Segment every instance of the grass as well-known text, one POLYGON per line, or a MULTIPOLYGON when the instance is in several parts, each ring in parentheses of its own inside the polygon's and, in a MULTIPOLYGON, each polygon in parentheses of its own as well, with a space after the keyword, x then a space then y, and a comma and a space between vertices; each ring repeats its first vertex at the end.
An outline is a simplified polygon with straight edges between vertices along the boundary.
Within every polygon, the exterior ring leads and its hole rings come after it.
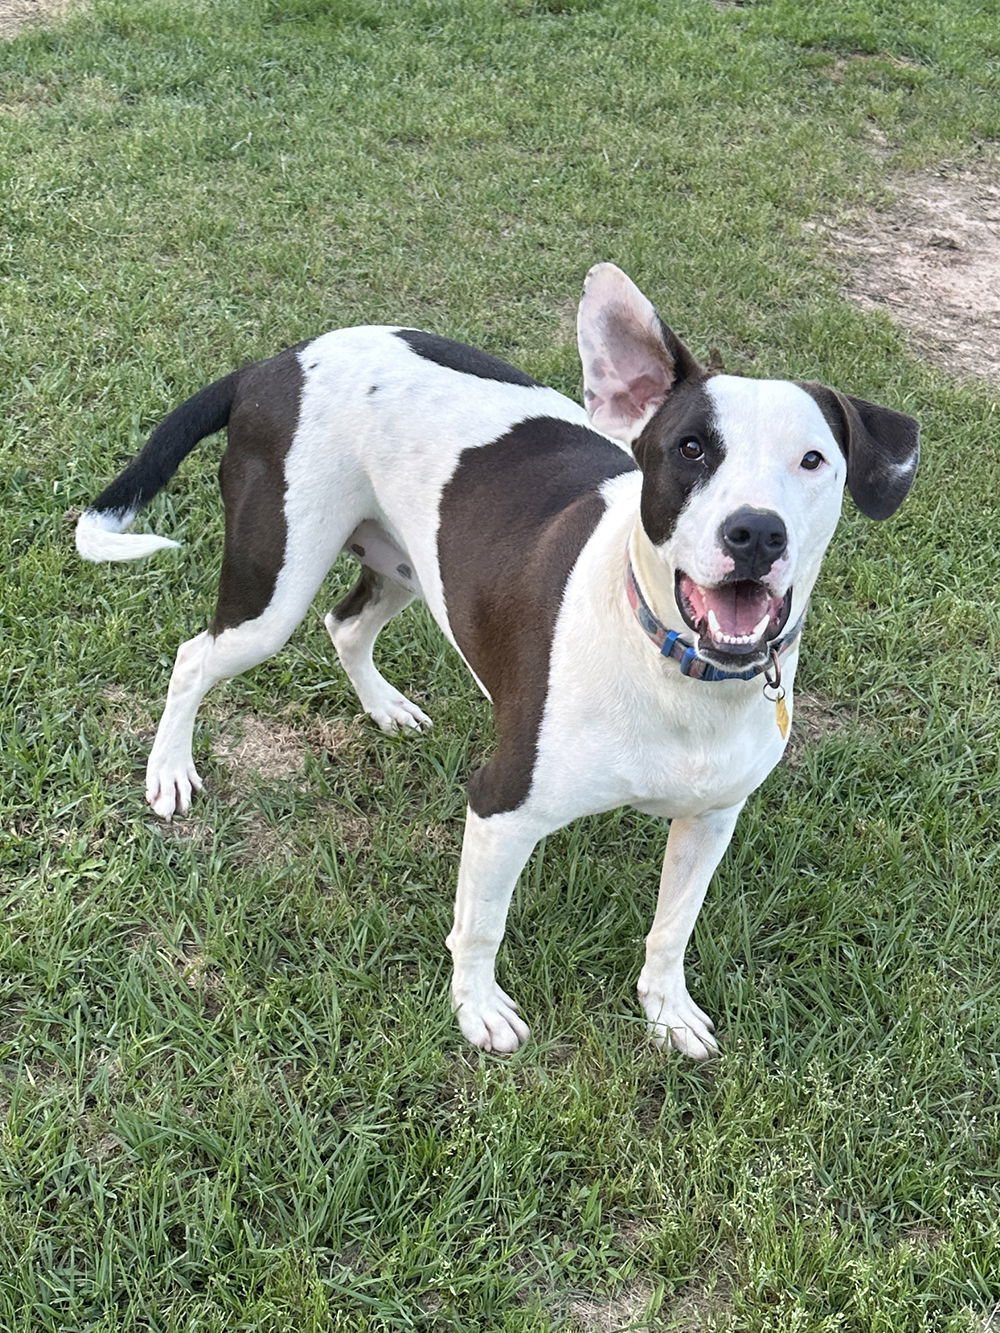
MULTIPOLYGON (((1000 1320, 997 908, 997 497, 994 393, 923 363, 886 318, 848 307, 813 223, 886 200, 893 170, 975 158, 1000 136, 996 25, 987 7, 941 0, 889 4, 616 0, 279 0, 97 0, 51 30, 27 32, 0 49, 3 393, 2 795, 0 1325, 11 1333, 158 1330, 737 1330, 984 1333, 1000 1320), (316 617, 272 663, 218 691, 204 709, 196 746, 207 790, 189 819, 165 830, 143 808, 138 781, 177 642, 205 624, 221 549, 215 442, 202 447, 148 517, 185 548, 136 567, 84 567, 71 550, 71 520, 172 404, 234 365, 340 323, 403 320, 484 345, 575 396, 580 391, 570 316, 585 268, 601 257, 621 262, 698 352, 717 344, 731 370, 819 379, 915 413, 925 423, 925 462, 913 498, 885 528, 848 511, 822 577, 804 650, 805 740, 752 800, 699 923, 689 964, 693 994, 720 1020, 724 1054, 702 1067, 648 1048, 632 993, 662 853, 662 828, 628 811, 581 823, 549 839, 520 885, 500 968, 533 1024, 534 1041, 508 1061, 466 1050, 447 1010, 445 951, 467 773, 489 747, 489 718, 469 679, 418 608, 386 634, 381 660, 436 718, 436 731, 414 744, 384 738, 359 719, 316 617), (249 717, 294 752, 282 774, 220 757, 249 717)), ((335 570, 320 611, 348 576, 335 570)))

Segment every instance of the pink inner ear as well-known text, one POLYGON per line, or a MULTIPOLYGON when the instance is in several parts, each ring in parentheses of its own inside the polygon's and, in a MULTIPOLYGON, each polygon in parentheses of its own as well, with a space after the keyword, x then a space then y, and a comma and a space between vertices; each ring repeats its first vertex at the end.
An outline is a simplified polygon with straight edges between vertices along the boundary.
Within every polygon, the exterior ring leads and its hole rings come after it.
POLYGON ((665 375, 641 374, 629 382, 627 390, 629 396, 638 407, 640 415, 649 405, 654 403, 658 406, 666 398, 670 386, 665 375))
POLYGON ((665 399, 670 387, 666 374, 638 372, 627 379, 604 364, 602 371, 585 390, 585 404, 595 424, 611 433, 646 421, 665 399))
POLYGON ((667 344, 653 306, 625 274, 611 264, 600 264, 589 272, 578 314, 579 346, 584 375, 586 406, 596 427, 626 442, 632 442, 671 390, 677 371, 671 347, 667 344))

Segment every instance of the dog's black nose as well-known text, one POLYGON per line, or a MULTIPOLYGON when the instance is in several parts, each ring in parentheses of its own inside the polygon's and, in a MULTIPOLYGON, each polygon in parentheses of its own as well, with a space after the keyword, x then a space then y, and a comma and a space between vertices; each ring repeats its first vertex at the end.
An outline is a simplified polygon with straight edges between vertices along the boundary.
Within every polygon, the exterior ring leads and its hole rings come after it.
POLYGON ((787 550, 787 530, 781 517, 776 512, 745 507, 734 512, 723 522, 720 535, 722 547, 734 558, 736 578, 760 579, 787 550))

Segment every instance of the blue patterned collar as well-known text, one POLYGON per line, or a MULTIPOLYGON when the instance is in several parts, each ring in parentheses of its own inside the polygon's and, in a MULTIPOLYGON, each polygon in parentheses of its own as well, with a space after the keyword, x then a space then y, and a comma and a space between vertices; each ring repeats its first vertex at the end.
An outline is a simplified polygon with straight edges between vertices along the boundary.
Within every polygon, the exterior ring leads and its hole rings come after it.
POLYGON ((723 680, 748 680, 771 671, 775 654, 781 654, 789 648, 801 633, 805 618, 805 610, 791 629, 770 645, 771 655, 766 662, 743 671, 727 671, 713 665, 698 656, 695 648, 684 640, 677 631, 669 630, 657 619, 645 600, 639 587, 628 551, 626 551, 626 593, 631 607, 641 627, 663 656, 678 660, 681 673, 692 678, 711 682, 723 680))

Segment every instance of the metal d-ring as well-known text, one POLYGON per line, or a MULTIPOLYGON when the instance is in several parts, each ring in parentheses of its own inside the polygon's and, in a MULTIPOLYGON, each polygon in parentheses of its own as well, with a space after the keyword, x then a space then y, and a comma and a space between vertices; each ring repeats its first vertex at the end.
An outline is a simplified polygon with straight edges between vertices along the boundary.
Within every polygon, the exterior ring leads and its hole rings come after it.
POLYGON ((781 668, 777 650, 772 648, 770 654, 769 666, 764 668, 765 687, 776 691, 776 698, 784 697, 784 691, 781 685, 781 668))

